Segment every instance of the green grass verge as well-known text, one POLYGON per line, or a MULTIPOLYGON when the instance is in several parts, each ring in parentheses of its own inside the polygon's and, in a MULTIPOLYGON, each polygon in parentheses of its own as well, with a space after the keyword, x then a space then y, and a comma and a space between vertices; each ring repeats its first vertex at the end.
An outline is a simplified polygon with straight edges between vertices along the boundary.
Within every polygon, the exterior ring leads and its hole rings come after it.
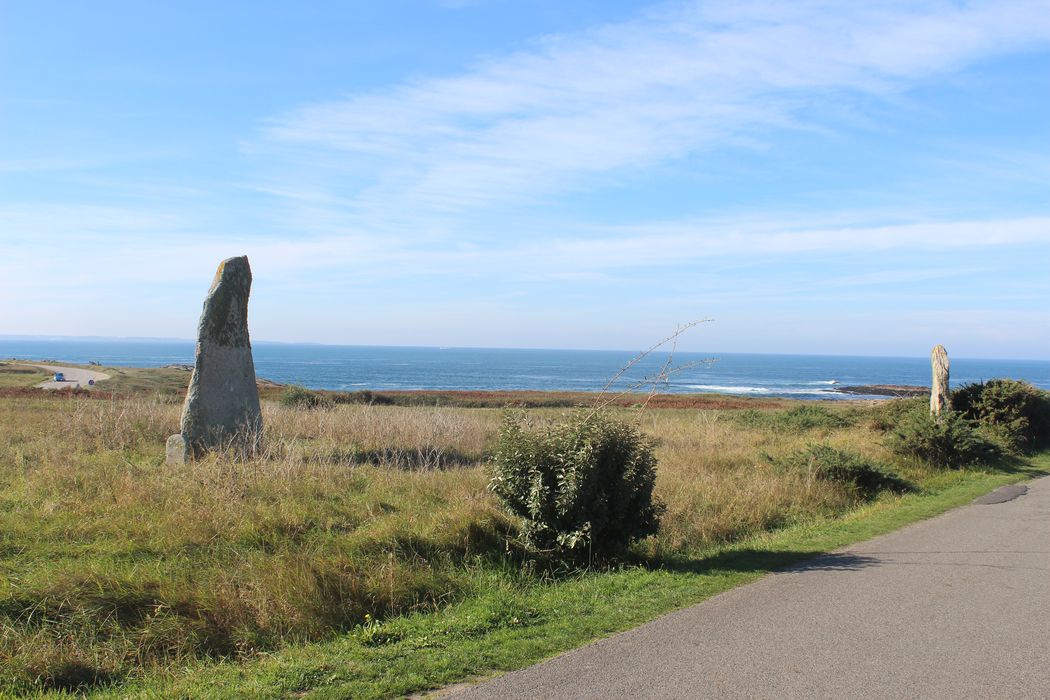
POLYGON ((51 378, 51 374, 35 367, 14 362, 5 361, 0 363, 0 388, 12 387, 14 388, 31 387, 51 378))
MULTIPOLYGON (((999 486, 1050 472, 1050 453, 1043 453, 1004 470, 942 472, 921 493, 882 498, 839 518, 812 521, 713 550, 698 557, 669 562, 659 569, 634 564, 614 571, 587 572, 540 585, 514 571, 484 573, 476 596, 435 613, 409 615, 368 626, 329 642, 292 647, 243 662, 198 663, 177 672, 148 672, 142 678, 89 693, 95 698, 164 697, 193 698, 388 698, 517 669, 585 643, 642 624, 664 614, 757 579, 774 570, 841 547, 877 536, 964 504, 999 486)), ((72 697, 52 692, 48 697, 72 697)))
POLYGON ((123 395, 139 393, 168 395, 175 399, 183 397, 190 378, 191 371, 175 367, 161 367, 155 368, 92 366, 86 368, 106 373, 111 377, 96 384, 98 389, 123 395))

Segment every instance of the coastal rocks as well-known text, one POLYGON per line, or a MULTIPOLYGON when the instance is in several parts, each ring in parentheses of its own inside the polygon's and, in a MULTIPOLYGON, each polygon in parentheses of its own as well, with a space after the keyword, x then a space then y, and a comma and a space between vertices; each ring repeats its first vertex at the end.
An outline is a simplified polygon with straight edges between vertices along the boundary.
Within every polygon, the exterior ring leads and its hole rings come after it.
POLYGON ((929 393, 929 389, 922 386, 880 384, 876 385, 848 386, 837 387, 831 391, 839 393, 866 396, 884 396, 897 398, 926 397, 929 393))
POLYGON ((257 446, 262 424, 259 399, 247 323, 247 308, 252 278, 247 256, 229 258, 220 264, 205 301, 199 325, 194 367, 181 417, 181 433, 170 437, 166 443, 167 463, 179 463, 195 458, 216 447, 231 447, 245 453, 257 446))
POLYGON ((930 400, 930 413, 936 417, 948 405, 949 397, 949 373, 950 365, 946 349, 938 343, 931 352, 932 375, 932 384, 930 400))

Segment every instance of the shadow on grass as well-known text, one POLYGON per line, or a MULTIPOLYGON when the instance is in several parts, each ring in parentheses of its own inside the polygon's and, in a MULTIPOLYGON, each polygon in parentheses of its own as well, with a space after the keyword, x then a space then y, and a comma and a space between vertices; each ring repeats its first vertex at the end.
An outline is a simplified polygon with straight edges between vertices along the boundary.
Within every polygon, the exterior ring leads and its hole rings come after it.
POLYGON ((642 566, 654 570, 662 570, 703 575, 743 573, 767 573, 789 569, 793 571, 847 571, 858 570, 878 565, 879 559, 853 553, 829 553, 822 551, 781 551, 745 548, 736 549, 700 559, 668 558, 636 562, 642 566))
POLYGON ((114 684, 123 678, 119 675, 98 668, 91 664, 75 660, 66 660, 58 663, 53 666, 43 670, 38 675, 38 682, 44 689, 62 691, 79 695, 98 687, 114 684))
POLYGON ((486 460, 485 455, 467 453, 454 448, 426 445, 421 447, 403 448, 392 447, 377 449, 354 448, 333 450, 325 456, 331 461, 344 464, 367 464, 409 471, 443 470, 466 467, 474 467, 486 460))
MULTIPOLYGON (((829 553, 821 551, 780 551, 746 548, 734 549, 703 558, 669 557, 643 559, 635 558, 629 563, 650 569, 707 575, 722 573, 767 573, 789 569, 793 571, 841 571, 858 570, 880 565, 880 560, 873 557, 846 552, 838 553, 829 553)), ((1006 474, 1022 475, 1033 478, 1050 476, 1050 451, 1040 451, 1023 457, 1003 456, 993 463, 986 463, 972 468, 976 470, 1000 472, 1006 474)))
POLYGON ((1008 474, 1022 474, 1034 478, 1045 476, 1050 476, 1050 469, 1034 464, 1032 460, 1041 458, 1050 464, 1050 451, 1042 451, 1022 456, 1002 455, 993 462, 976 465, 970 469, 986 471, 996 471, 1008 474))

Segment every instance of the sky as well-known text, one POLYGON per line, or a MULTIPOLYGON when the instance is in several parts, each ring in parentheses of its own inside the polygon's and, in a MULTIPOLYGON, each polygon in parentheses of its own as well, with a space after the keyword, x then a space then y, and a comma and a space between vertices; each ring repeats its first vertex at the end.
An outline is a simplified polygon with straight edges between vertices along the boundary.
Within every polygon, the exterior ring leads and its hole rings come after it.
POLYGON ((0 334, 192 338, 215 266, 225 257, 248 254, 254 278, 249 317, 255 340, 388 345, 641 349, 693 319, 711 319, 680 338, 681 350, 921 356, 937 342, 961 357, 1050 359, 1050 14, 1044 0, 949 2, 632 2, 625 0, 492 0, 77 2, 0 2, 0 334))

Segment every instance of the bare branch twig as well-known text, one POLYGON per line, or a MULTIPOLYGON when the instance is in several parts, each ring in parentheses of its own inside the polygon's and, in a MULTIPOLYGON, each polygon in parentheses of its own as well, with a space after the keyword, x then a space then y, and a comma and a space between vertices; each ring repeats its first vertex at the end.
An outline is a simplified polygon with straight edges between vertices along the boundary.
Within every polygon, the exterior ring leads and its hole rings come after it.
POLYGON ((677 345, 677 339, 688 330, 700 324, 714 321, 710 318, 704 318, 680 325, 671 334, 635 356, 616 372, 598 394, 587 417, 589 418, 623 396, 645 386, 650 386, 650 392, 642 406, 643 410, 649 404, 659 385, 668 383, 668 379, 671 375, 699 364, 716 361, 712 358, 693 362, 677 367, 673 366, 673 358, 677 345), (609 396, 610 389, 632 368, 652 353, 668 343, 673 344, 666 360, 656 374, 629 385, 624 390, 609 396))

